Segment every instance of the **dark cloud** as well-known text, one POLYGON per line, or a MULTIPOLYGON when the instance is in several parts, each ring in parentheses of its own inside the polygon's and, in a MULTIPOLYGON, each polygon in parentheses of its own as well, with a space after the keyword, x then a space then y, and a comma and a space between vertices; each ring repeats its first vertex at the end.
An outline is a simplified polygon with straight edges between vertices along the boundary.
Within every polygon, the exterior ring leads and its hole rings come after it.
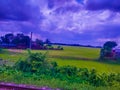
POLYGON ((86 8, 90 10, 95 10, 108 9, 114 11, 120 11, 120 2, 119 4, 120 1, 118 0, 87 0, 86 4, 86 8))
POLYGON ((52 9, 54 6, 54 0, 48 0, 48 8, 52 9))
POLYGON ((34 18, 34 19, 38 17, 39 16, 37 16, 39 12, 39 8, 37 6, 31 5, 30 0, 0 0, 0 20, 13 20, 22 21, 26 21, 30 20, 34 18))
POLYGON ((69 12, 76 13, 80 11, 81 7, 76 5, 72 5, 68 6, 60 7, 56 9, 55 10, 54 12, 58 14, 64 14, 69 12))
POLYGON ((85 0, 76 0, 0 0, 0 32, 22 32, 26 34, 27 34, 32 31, 34 34, 34 36, 38 36, 35 34, 39 34, 39 35, 44 38, 48 38, 53 42, 71 43, 90 44, 98 44, 97 40, 103 38, 116 38, 120 37, 120 28, 119 21, 116 21, 117 19, 119 20, 119 15, 115 17, 116 14, 115 12, 111 12, 115 14, 115 15, 112 16, 112 18, 108 15, 111 13, 102 12, 106 9, 108 9, 114 11, 120 11, 120 5, 118 0, 87 0, 86 7, 88 10, 83 9, 81 3, 85 3, 85 0), (97 11, 103 9, 104 9, 101 13, 97 11), (103 21, 101 23, 101 19, 102 17, 103 21), (93 12, 93 10, 96 10, 96 12, 93 12), (109 17, 109 20, 105 18, 109 17), (112 24, 112 21, 114 21, 114 24, 112 24))
POLYGON ((76 2, 83 4, 84 4, 84 0, 76 0, 76 2))

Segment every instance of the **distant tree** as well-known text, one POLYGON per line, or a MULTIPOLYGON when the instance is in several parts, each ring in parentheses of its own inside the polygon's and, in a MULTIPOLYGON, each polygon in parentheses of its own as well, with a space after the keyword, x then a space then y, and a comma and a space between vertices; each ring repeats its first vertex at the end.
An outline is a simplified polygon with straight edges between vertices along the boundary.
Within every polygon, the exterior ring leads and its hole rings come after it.
POLYGON ((100 54, 100 59, 104 59, 104 57, 105 57, 107 53, 111 53, 113 48, 117 46, 117 43, 113 41, 109 41, 105 42, 105 43, 101 49, 100 54))
POLYGON ((57 49, 63 50, 63 47, 62 46, 58 46, 57 49))
POLYGON ((47 44, 51 44, 51 41, 48 39, 46 39, 45 42, 47 44))
POLYGON ((29 36, 23 36, 23 39, 22 37, 21 43, 24 43, 25 46, 29 47, 30 43, 30 39, 29 36))
POLYGON ((37 44, 41 46, 44 46, 44 42, 42 40, 36 39, 35 43, 36 41, 36 45, 37 44))
POLYGON ((13 44, 20 45, 21 44, 27 46, 25 47, 29 47, 30 41, 30 37, 28 36, 23 35, 25 34, 17 34, 14 38, 12 42, 13 44))
POLYGON ((8 44, 11 43, 14 38, 14 35, 11 33, 7 34, 6 35, 1 37, 1 42, 4 43, 8 44))
POLYGON ((20 33, 16 34, 18 35, 11 34, 13 33, 9 33, 7 34, 3 35, 5 36, 0 37, 0 43, 11 44, 20 45, 24 45, 25 47, 29 47, 30 43, 30 37, 20 33))

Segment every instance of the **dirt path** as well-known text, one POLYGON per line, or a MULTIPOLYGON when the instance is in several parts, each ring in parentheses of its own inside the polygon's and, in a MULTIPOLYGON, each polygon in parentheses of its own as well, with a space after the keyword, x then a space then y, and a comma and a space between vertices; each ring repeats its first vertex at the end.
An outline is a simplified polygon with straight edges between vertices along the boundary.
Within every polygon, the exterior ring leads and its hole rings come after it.
POLYGON ((8 51, 16 53, 21 53, 25 50, 17 49, 8 49, 8 51))
POLYGON ((57 88, 58 89, 54 89, 47 87, 38 87, 31 85, 27 85, 21 84, 17 85, 19 84, 9 83, 1 82, 0 85, 0 90, 61 90, 57 88))

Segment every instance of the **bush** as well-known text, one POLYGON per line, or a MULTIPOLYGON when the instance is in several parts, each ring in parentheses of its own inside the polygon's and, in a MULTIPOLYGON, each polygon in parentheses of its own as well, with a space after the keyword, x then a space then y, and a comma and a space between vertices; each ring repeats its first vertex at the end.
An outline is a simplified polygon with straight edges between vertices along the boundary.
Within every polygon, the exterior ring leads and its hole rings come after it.
POLYGON ((54 48, 51 44, 47 45, 49 44, 45 45, 45 48, 48 49, 54 49, 54 48))
POLYGON ((24 72, 36 73, 40 72, 44 72, 45 73, 47 69, 48 69, 52 66, 51 65, 48 61, 47 63, 46 56, 46 52, 45 54, 39 53, 31 53, 29 50, 29 54, 28 57, 24 60, 20 60, 16 63, 14 67, 18 70, 20 70, 24 72))
POLYGON ((62 46, 58 46, 57 49, 62 50, 63 50, 63 47, 62 46))
POLYGON ((64 67, 60 67, 58 70, 58 72, 64 75, 72 76, 77 75, 78 71, 76 67, 72 66, 62 66, 64 67))
POLYGON ((0 49, 0 53, 2 53, 3 49, 1 47, 0 49))
POLYGON ((0 58, 0 66, 5 66, 7 61, 4 60, 0 58))

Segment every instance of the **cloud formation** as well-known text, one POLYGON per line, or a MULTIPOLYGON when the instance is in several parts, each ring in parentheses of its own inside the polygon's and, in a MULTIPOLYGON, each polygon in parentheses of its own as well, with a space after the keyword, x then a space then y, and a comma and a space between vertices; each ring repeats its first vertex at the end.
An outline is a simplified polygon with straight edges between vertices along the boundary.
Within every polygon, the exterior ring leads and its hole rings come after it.
POLYGON ((37 36, 44 39, 44 38, 48 38, 53 42, 73 43, 88 44, 94 44, 98 45, 104 43, 100 41, 103 40, 109 40, 107 39, 115 40, 117 40, 113 38, 119 38, 120 21, 119 22, 120 15, 119 10, 120 5, 117 0, 67 0, 0 0, 0 33, 10 32, 14 33, 15 32, 22 32, 28 34, 31 32, 33 32, 36 38, 37 36))
POLYGON ((114 11, 120 11, 120 5, 119 0, 86 0, 86 8, 89 10, 102 10, 106 9, 114 11))
POLYGON ((0 20, 4 20, 2 21, 6 20, 10 21, 8 20, 22 21, 26 21, 30 20, 39 19, 38 15, 40 14, 39 7, 35 5, 32 5, 31 0, 0 0, 0 20))

